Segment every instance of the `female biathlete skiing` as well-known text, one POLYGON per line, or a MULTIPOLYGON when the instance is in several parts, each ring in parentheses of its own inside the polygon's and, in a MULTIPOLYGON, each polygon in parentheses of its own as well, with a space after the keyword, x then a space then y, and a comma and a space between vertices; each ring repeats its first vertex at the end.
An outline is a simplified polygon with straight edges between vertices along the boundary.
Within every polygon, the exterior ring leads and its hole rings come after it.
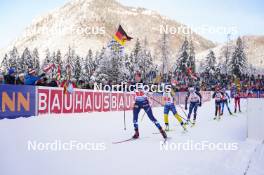
POLYGON ((187 110, 188 109, 187 106, 188 101, 190 102, 188 116, 187 121, 185 124, 187 125, 189 124, 192 112, 193 111, 194 113, 193 118, 192 125, 195 125, 197 114, 198 105, 199 106, 203 105, 202 104, 202 97, 199 91, 193 87, 190 87, 185 99, 185 110, 187 110))
POLYGON ((143 89, 140 89, 138 88, 135 93, 135 102, 133 110, 133 121, 135 133, 132 138, 135 139, 139 138, 138 120, 138 115, 141 109, 144 109, 149 118, 155 125, 159 130, 164 139, 168 138, 165 132, 162 128, 158 121, 157 120, 154 116, 150 105, 148 99, 148 98, 145 93, 143 89))
POLYGON ((177 113, 176 108, 174 102, 174 97, 173 99, 174 94, 173 90, 170 92, 164 92, 163 95, 164 112, 164 116, 165 128, 166 126, 165 131, 169 131, 169 122, 168 115, 171 110, 172 112, 175 117, 179 122, 183 128, 185 132, 186 131, 187 131, 182 120, 182 117, 177 113))
POLYGON ((230 103, 230 97, 228 93, 227 93, 225 88, 223 88, 221 92, 222 92, 222 102, 221 111, 221 115, 223 115, 224 111, 224 107, 226 106, 228 110, 230 115, 232 115, 232 113, 229 107, 228 103, 230 103))
POLYGON ((221 113, 221 109, 222 105, 221 107, 223 95, 219 88, 220 87, 216 87, 215 91, 212 96, 213 99, 215 99, 215 115, 214 120, 216 120, 218 116, 218 119, 220 119, 221 113))
POLYGON ((234 104, 235 102, 234 107, 234 113, 238 112, 237 111, 238 108, 239 112, 241 112, 240 104, 240 100, 241 96, 240 89, 238 89, 235 91, 234 98, 234 104))

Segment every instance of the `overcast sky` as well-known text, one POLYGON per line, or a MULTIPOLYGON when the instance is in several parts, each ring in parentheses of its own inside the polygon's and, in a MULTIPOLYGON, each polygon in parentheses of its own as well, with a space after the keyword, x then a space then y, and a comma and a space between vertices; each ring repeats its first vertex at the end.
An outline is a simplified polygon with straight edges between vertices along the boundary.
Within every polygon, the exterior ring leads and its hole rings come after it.
MULTIPOLYGON (((224 42, 226 39, 226 33, 233 32, 233 38, 239 35, 264 35, 264 1, 260 0, 220 0, 216 1, 212 0, 118 0, 121 4, 137 7, 142 7, 154 10, 165 16, 187 25, 197 28, 207 28, 209 27, 213 30, 220 30, 223 32, 200 32, 200 34, 209 39, 216 42, 224 42), (227 32, 222 31, 223 26, 227 32)), ((32 19, 38 16, 46 13, 61 6, 69 0, 0 0, 0 46, 1 48, 6 46, 17 37, 21 34, 24 28, 31 23, 32 19)))

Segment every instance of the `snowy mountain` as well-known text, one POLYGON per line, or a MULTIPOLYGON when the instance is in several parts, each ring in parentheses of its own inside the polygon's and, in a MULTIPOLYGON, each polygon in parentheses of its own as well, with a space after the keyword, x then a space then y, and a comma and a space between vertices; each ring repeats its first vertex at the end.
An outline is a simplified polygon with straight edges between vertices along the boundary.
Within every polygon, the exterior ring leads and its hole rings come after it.
MULTIPOLYGON (((142 8, 127 7, 122 5, 114 0, 73 0, 64 5, 64 6, 37 18, 26 28, 23 34, 19 37, 7 48, 3 48, 0 53, 1 59, 5 53, 12 49, 15 45, 21 54, 26 46, 31 50, 38 48, 40 55, 40 59, 43 60, 45 51, 48 47, 52 51, 61 50, 64 55, 69 46, 75 49, 76 53, 81 56, 85 56, 90 48, 95 51, 99 50, 109 42, 116 30, 118 25, 121 24, 128 34, 134 38, 136 38, 126 45, 127 52, 131 50, 137 38, 143 41, 146 37, 150 48, 155 55, 160 53, 155 52, 159 46, 158 40, 161 38, 162 30, 170 31, 169 40, 171 46, 171 50, 176 54, 185 37, 184 32, 175 33, 175 29, 186 26, 159 14, 160 13, 142 8)), ((215 46, 214 43, 194 33, 192 35, 192 39, 197 52, 206 50, 215 46)))
MULTIPOLYGON (((249 65, 251 64, 258 69, 263 69, 264 67, 264 36, 256 36, 250 35, 252 36, 243 36, 241 37, 244 44, 245 51, 249 65)), ((225 58, 224 53, 227 47, 227 44, 225 43, 223 44, 221 44, 212 49, 213 50, 218 61, 219 62, 224 62, 225 60, 225 58)), ((210 49, 201 52, 196 55, 197 61, 200 62, 205 60, 206 56, 209 52, 210 49)), ((231 40, 228 45, 229 51, 231 53, 234 51, 236 40, 231 40)))

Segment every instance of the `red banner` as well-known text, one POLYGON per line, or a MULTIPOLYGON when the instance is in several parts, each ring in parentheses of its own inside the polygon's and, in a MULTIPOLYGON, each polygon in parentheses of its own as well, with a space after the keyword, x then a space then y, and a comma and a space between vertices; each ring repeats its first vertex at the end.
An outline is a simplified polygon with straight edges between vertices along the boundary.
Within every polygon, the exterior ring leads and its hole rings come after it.
MULTIPOLYGON (((129 93, 115 92, 95 91, 80 89, 74 89, 73 93, 64 94, 62 88, 38 87, 37 90, 37 104, 38 114, 45 114, 58 113, 56 114, 65 113, 72 113, 95 112, 122 111, 123 111, 125 105, 125 110, 129 110, 133 109, 134 102, 135 98, 135 94, 133 92, 129 93)), ((152 107, 157 107, 161 106, 162 98, 162 94, 152 94, 149 100, 152 107)), ((175 97, 177 104, 183 104, 185 97, 186 93, 176 93, 175 97)), ((203 101, 209 101, 211 98, 211 92, 201 92, 203 97, 203 101)))

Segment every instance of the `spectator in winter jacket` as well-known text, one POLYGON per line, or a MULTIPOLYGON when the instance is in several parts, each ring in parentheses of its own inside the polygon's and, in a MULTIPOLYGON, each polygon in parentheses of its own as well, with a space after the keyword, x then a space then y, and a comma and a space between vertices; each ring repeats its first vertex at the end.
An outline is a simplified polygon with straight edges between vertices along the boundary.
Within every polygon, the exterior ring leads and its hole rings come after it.
POLYGON ((18 78, 16 80, 16 84, 19 85, 24 85, 24 73, 20 73, 18 76, 18 78))
POLYGON ((2 73, 0 73, 0 84, 4 84, 4 77, 2 73))
POLYGON ((58 87, 58 81, 57 83, 56 78, 52 78, 52 79, 48 84, 48 86, 53 87, 58 87))
POLYGON ((37 81, 36 86, 48 86, 47 79, 46 77, 42 77, 37 81))
POLYGON ((44 73, 39 76, 36 75, 36 71, 35 70, 30 68, 28 71, 28 73, 25 77, 24 84, 27 85, 35 85, 36 83, 40 78, 45 76, 45 73, 44 73))
POLYGON ((10 68, 8 71, 8 74, 4 76, 5 82, 5 84, 17 84, 15 82, 15 78, 16 72, 14 68, 10 68))

